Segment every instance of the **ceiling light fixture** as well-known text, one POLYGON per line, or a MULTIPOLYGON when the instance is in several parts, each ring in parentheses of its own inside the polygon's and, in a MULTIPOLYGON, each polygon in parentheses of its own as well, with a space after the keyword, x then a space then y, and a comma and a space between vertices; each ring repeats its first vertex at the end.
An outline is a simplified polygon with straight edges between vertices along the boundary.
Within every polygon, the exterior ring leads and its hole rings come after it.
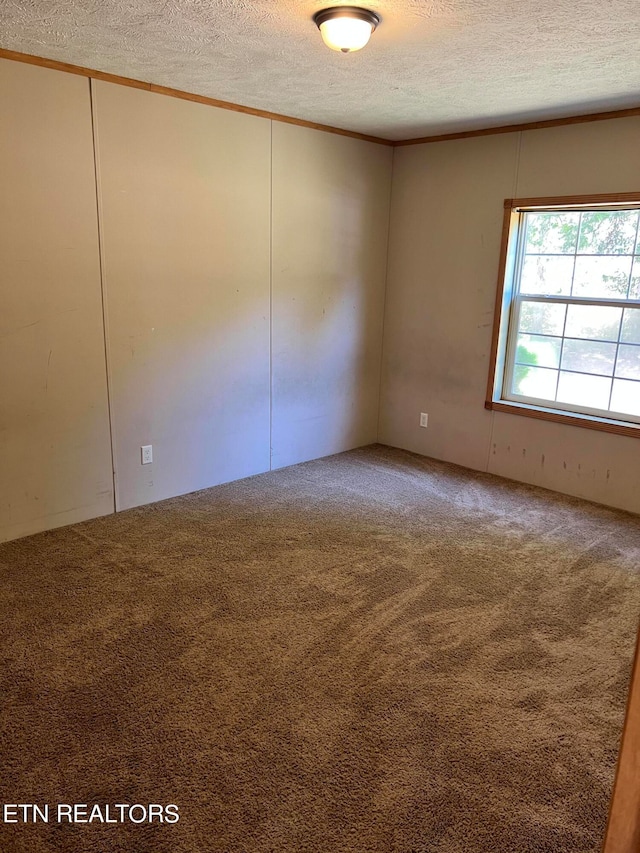
POLYGON ((368 42, 372 33, 380 22, 379 16, 373 12, 362 8, 345 6, 338 6, 317 12, 313 18, 321 33, 323 40, 329 48, 346 53, 355 51, 364 47, 368 42))

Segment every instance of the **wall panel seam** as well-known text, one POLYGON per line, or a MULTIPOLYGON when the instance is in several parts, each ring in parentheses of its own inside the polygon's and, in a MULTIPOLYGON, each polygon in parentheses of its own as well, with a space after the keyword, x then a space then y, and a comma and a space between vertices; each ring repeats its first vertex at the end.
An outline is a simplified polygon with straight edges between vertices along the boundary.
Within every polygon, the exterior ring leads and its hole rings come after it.
POLYGON ((94 81, 88 77, 92 133, 97 226, 102 316, 103 340, 104 351, 108 415, 111 461, 113 496, 113 512, 118 512, 117 489, 115 433, 112 394, 112 382, 109 345, 109 329, 106 290, 106 270, 104 252, 103 227, 103 218, 99 159, 98 124, 95 103, 94 81))
POLYGON ((380 442, 380 424, 382 405, 382 390, 384 359, 384 338, 387 313, 387 299, 389 275, 390 242, 391 226, 392 199, 394 180, 394 174, 396 159, 396 148, 392 150, 391 171, 389 182, 386 250, 383 301, 380 348, 380 350, 377 417, 376 426, 376 441, 380 442))
MULTIPOLYGON (((522 129, 518 133, 513 181, 513 188, 514 198, 518 198, 518 191, 520 164, 522 141, 522 129)), ((486 468, 486 472, 491 471, 491 460, 495 423, 495 411, 490 411, 491 420, 488 444, 486 468)), ((492 373, 494 368, 490 368, 492 373)))
POLYGON ((273 120, 270 120, 270 175, 269 198, 269 470, 273 470, 273 158, 273 120))
POLYGON ((518 139, 516 153, 516 158, 513 190, 514 194, 513 198, 518 198, 518 191, 519 179, 520 165, 523 133, 521 130, 518 134, 518 139))

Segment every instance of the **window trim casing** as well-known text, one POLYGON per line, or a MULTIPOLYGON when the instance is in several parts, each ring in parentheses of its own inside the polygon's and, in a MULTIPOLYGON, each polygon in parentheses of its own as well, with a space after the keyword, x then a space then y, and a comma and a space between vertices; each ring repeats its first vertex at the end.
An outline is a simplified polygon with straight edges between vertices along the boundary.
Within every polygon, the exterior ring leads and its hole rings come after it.
POLYGON ((502 412, 627 436, 640 438, 640 425, 588 414, 574 414, 558 409, 502 399, 501 395, 505 366, 507 336, 510 323, 509 310, 511 305, 518 246, 519 213, 546 208, 601 207, 605 208, 618 205, 640 206, 640 192, 628 193, 613 193, 572 196, 505 199, 492 337, 488 381, 484 409, 502 412))

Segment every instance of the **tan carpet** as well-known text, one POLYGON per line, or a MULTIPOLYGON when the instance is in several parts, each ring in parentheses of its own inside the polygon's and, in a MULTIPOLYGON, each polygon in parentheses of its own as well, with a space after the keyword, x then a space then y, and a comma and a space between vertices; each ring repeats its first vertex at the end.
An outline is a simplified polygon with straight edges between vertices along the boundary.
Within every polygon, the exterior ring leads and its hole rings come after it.
POLYGON ((178 804, 178 824, 58 824, 53 813, 49 823, 0 825, 1 853, 113 853, 205 853, 342 853, 348 851, 387 853, 582 853, 599 850, 606 819, 640 604, 640 518, 379 446, 373 446, 0 546, 2 691, 0 803, 19 804, 178 804))

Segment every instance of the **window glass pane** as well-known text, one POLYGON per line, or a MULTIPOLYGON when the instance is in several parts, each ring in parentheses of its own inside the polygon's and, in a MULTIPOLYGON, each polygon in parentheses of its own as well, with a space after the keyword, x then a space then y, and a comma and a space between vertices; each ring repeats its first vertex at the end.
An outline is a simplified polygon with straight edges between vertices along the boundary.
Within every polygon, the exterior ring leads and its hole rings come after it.
POLYGON ((573 256, 568 257, 536 255, 525 256, 522 269, 520 289, 520 293, 548 295, 570 294, 573 274, 574 262, 573 256))
POLYGON ((607 378, 576 373, 561 372, 558 386, 557 401, 593 408, 607 409, 609 404, 609 397, 611 386, 611 379, 607 378))
POLYGON ((556 368, 559 366, 561 339, 550 337, 534 335, 519 334, 516 352, 516 362, 525 364, 556 368))
POLYGON ((611 257, 594 257, 584 256, 576 258, 573 290, 572 295, 602 298, 627 298, 632 260, 631 256, 611 257))
POLYGON ((577 340, 565 339, 562 356, 562 369, 611 376, 614 368, 617 346, 613 343, 604 343, 585 340, 577 340))
POLYGON ((624 345, 620 345, 619 350, 615 373, 617 376, 629 379, 640 380, 640 346, 624 345))
POLYGON ((621 340, 628 343, 640 343, 640 309, 625 308, 621 336, 621 340))
POLYGON ((629 211, 595 211, 582 213, 582 217, 578 247, 578 253, 599 254, 631 254, 636 240, 636 232, 638 220, 638 212, 633 210, 629 211))
POLYGON ((611 411, 640 416, 640 382, 620 379, 615 379, 613 385, 613 390, 611 402, 611 411))
POLYGON ((561 305, 530 302, 523 300, 520 311, 520 323, 519 330, 523 332, 552 335, 562 335, 564 324, 566 305, 561 305))
POLYGON ((629 294, 629 299, 640 299, 640 258, 636 257, 633 262, 629 294))
POLYGON ((525 250, 526 254, 533 253, 551 254, 564 253, 574 254, 576 246, 580 214, 575 212, 567 213, 526 213, 527 227, 527 236, 525 250))
POLYGON ((566 336, 571 337, 617 341, 622 312, 622 308, 595 306, 570 305, 568 308, 566 328, 566 336))
POLYGON ((554 400, 557 381, 557 371, 539 367, 533 367, 517 365, 514 370, 512 393, 532 397, 550 400, 554 400))

